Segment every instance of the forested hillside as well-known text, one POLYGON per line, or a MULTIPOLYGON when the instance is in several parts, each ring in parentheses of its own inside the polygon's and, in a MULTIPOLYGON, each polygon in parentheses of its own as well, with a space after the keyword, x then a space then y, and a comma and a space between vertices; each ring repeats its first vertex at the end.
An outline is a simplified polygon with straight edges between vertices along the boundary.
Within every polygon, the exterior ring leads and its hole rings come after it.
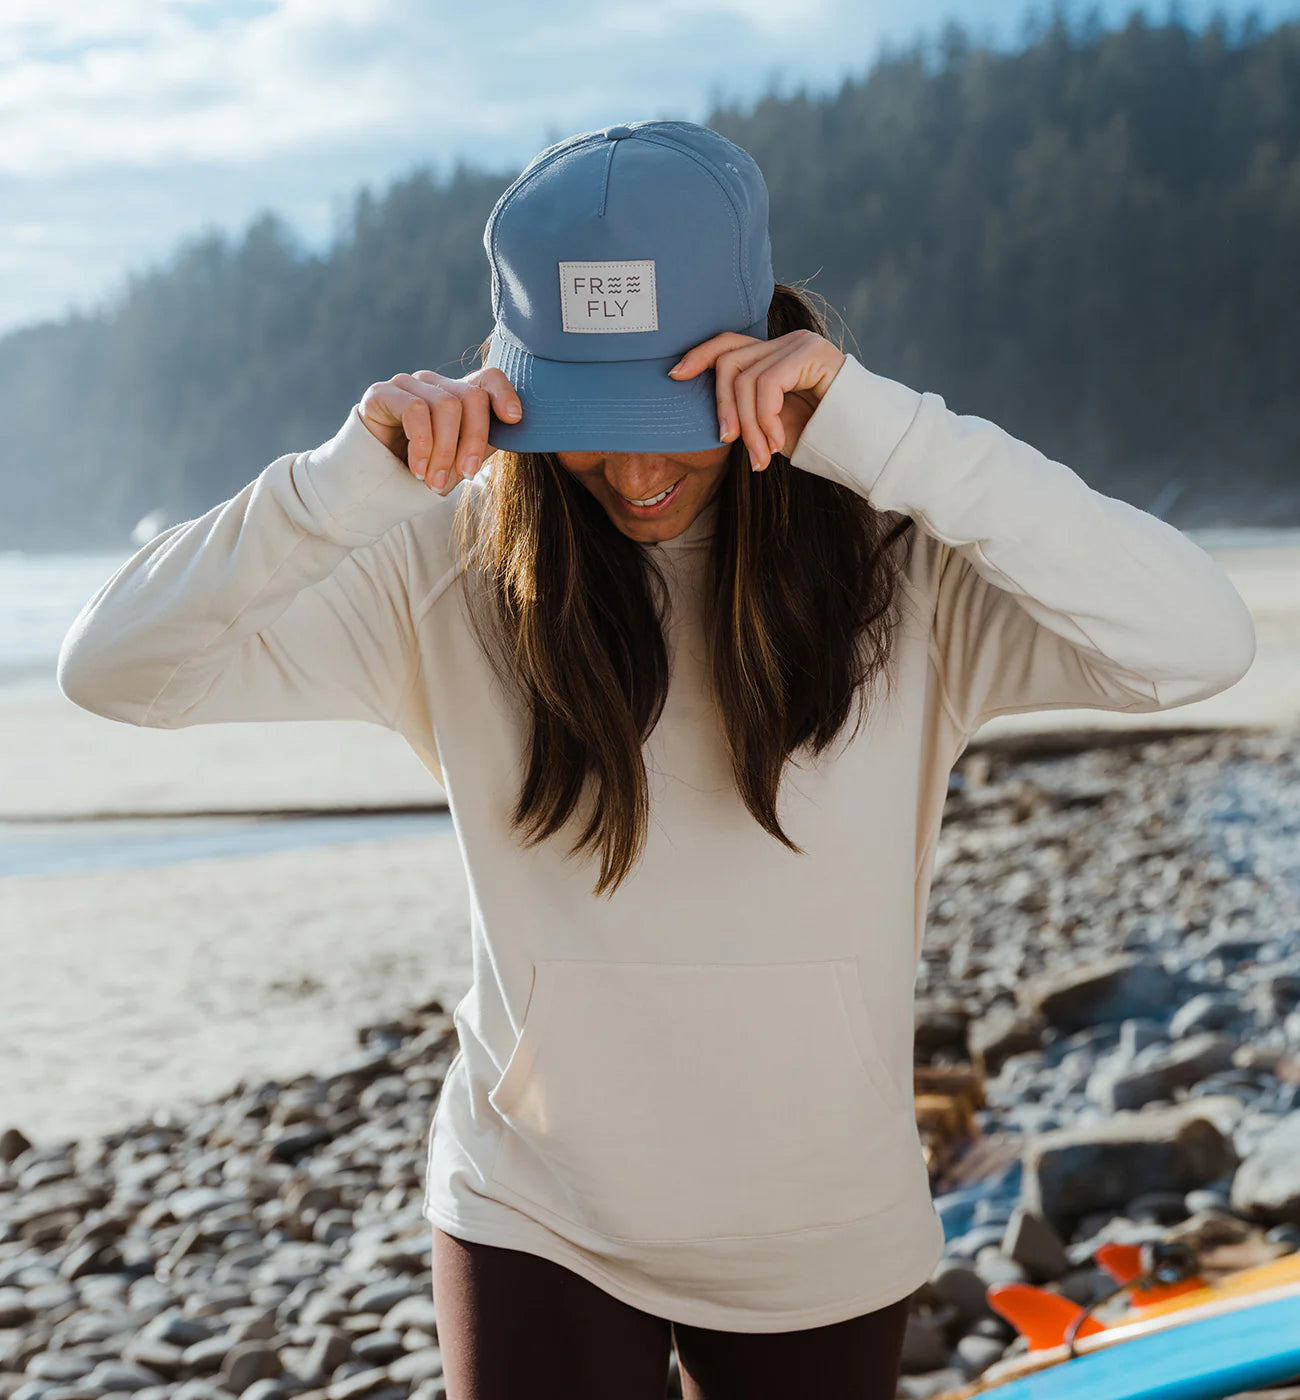
MULTIPOLYGON (((942 394, 953 409, 990 418, 1074 468, 1095 486, 1183 525, 1300 523, 1300 23, 1216 22, 1201 31, 1135 16, 1116 30, 1055 15, 1012 54, 984 50, 953 24, 937 43, 894 51, 829 95, 769 96, 697 117, 751 151, 768 178, 776 278, 816 289, 844 316, 847 347, 875 371, 942 394)), ((463 375, 492 324, 483 222, 517 169, 484 171, 462 165, 442 180, 421 168, 380 193, 356 196, 345 232, 325 255, 307 255, 282 221, 269 212, 236 240, 202 236, 130 281, 97 314, 21 329, 0 341, 0 547, 118 547, 147 510, 188 519, 235 492, 277 454, 327 439, 369 382, 421 366, 463 375)))

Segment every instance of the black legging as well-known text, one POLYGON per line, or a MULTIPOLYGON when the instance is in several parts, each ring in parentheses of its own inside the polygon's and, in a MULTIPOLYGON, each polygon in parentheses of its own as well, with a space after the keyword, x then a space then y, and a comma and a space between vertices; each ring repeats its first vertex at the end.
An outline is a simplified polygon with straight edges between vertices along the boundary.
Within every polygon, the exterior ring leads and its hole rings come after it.
POLYGON ((433 1288, 438 1336, 449 1400, 665 1400, 670 1349, 676 1347, 684 1400, 788 1400, 795 1396, 816 1395, 819 1400, 895 1400, 909 1296, 880 1309, 834 1324, 778 1333, 735 1333, 670 1322, 625 1303, 558 1263, 527 1252, 461 1240, 433 1226, 433 1288))

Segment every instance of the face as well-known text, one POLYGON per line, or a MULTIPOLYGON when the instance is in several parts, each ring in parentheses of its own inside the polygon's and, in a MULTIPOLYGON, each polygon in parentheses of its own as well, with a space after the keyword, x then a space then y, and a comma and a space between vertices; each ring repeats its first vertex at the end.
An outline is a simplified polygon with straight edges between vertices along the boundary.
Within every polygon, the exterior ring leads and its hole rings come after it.
POLYGON ((565 469, 573 473, 600 502, 617 528, 630 538, 647 544, 669 540, 684 531, 720 488, 732 450, 732 444, 723 444, 705 451, 679 454, 649 453, 560 452, 553 454, 565 469), (650 500, 671 487, 670 495, 650 506, 636 505, 637 501, 650 500))

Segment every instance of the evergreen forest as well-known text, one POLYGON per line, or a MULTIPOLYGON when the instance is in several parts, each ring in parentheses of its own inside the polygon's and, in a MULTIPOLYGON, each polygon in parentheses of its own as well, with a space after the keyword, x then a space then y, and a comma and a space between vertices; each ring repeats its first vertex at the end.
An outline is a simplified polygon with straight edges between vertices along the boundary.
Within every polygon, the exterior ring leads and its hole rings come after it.
MULTIPOLYGON (((1119 26, 1054 12, 1029 24, 1014 51, 988 49, 951 22, 936 37, 885 50, 865 72, 828 92, 765 95, 693 116, 739 143, 759 161, 770 191, 774 273, 827 299, 836 340, 874 371, 943 395, 951 410, 985 416, 1071 467, 1092 485, 1184 527, 1300 524, 1300 20, 1265 26, 1256 15, 1189 28, 1174 8, 1158 23, 1135 11, 1119 26)), ((0 548, 120 548, 146 511, 189 520, 232 495, 276 455, 327 440, 369 383, 408 369, 468 374, 493 320, 483 224, 517 169, 482 170, 460 162, 443 175, 417 167, 379 192, 359 191, 328 250, 307 253, 281 216, 266 210, 236 237, 206 232, 177 247, 164 263, 133 274, 96 311, 21 328, 0 339, 0 548)))

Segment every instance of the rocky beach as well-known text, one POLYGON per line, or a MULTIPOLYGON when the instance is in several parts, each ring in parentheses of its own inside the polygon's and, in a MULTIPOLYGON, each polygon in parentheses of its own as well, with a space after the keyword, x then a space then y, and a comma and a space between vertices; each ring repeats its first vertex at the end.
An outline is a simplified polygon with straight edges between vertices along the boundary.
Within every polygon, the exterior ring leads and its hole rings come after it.
POLYGON ((899 1394, 917 1399, 960 1387, 1021 1346, 1011 1325, 987 1306, 985 1288, 1012 1280, 1043 1285, 1079 1303, 1096 1303, 1101 1322, 1123 1309, 1103 1305, 1115 1282, 1093 1260, 1104 1241, 1182 1240, 1198 1249, 1207 1279, 1295 1250, 1300 1238, 1300 730, 1126 736, 1070 752, 1046 737, 970 750, 954 769, 936 868, 915 1016, 918 1065, 973 1065, 982 1071, 986 1105, 975 1112, 979 1133, 950 1175, 968 1183, 935 1182, 934 1195, 946 1229, 945 1259, 914 1297, 899 1394))
MULTIPOLYGON (((428 1128, 457 1042, 450 1012, 470 982, 466 881, 441 790, 396 734, 368 724, 241 724, 149 732, 77 710, 42 671, 0 693, 0 934, 11 975, 0 991, 0 1400, 437 1400, 444 1395, 423 1197, 428 1128)), ((1213 550, 1252 609, 1260 648, 1252 671, 1228 693, 1146 717, 1077 711, 999 717, 987 724, 953 768, 915 997, 917 1115, 947 1244, 942 1262, 913 1296, 898 1395, 918 1400, 969 1386, 1024 1348, 984 1292, 994 1283, 1028 1280, 1111 1317, 1122 1301, 1093 1255, 1104 1240, 1190 1242, 1208 1279, 1295 1250, 1300 1227, 1300 539, 1220 539, 1213 550)))
MULTIPOLYGON (((967 1139, 951 1144, 932 1186, 948 1239, 944 1259, 912 1299, 899 1396, 923 1398, 963 1385, 1021 1346, 984 1297, 990 1283, 1030 1280, 1106 1314, 1113 1282, 1092 1259, 1101 1241, 1184 1240, 1199 1248, 1207 1275, 1294 1251, 1300 1235, 1300 729, 1263 728, 1016 737, 973 744, 952 774, 916 1002, 917 1076, 970 1065, 985 1088, 967 1139)), ((33 1143, 14 1125, 0 1136, 0 1394, 8 1400, 229 1400, 437 1400, 443 1396, 427 1224, 421 1213, 427 1130, 456 1041, 448 1001, 435 997, 359 1029, 349 1053, 297 1075, 253 1078, 107 1131, 33 1143)), ((666 1393, 681 1393, 671 1366, 666 1393)))

